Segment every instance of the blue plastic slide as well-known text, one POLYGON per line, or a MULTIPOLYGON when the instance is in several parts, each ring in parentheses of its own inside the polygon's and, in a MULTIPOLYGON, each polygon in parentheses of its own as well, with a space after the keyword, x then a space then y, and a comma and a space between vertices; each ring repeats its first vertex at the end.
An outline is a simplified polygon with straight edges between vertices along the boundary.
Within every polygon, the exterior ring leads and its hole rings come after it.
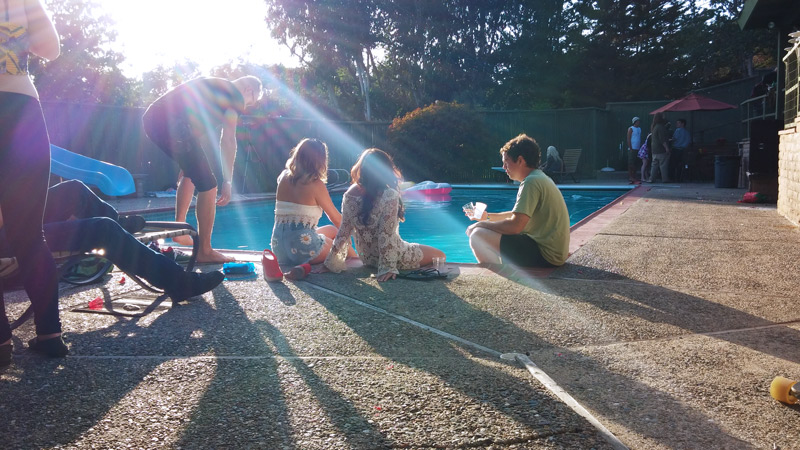
POLYGON ((132 176, 125 168, 74 153, 57 146, 51 144, 51 173, 66 179, 77 179, 89 185, 98 187, 104 194, 111 196, 121 196, 130 194, 135 192, 135 184, 132 176))

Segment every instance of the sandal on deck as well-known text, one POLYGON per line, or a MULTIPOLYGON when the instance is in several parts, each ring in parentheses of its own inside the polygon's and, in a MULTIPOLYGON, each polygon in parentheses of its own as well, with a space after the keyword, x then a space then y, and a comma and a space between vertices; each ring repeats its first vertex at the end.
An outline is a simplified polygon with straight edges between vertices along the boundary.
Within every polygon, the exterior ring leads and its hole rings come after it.
POLYGON ((440 273, 437 269, 431 268, 424 268, 411 271, 404 274, 402 273, 398 274, 397 277, 411 280, 426 281, 436 279, 446 279, 448 275, 440 273))

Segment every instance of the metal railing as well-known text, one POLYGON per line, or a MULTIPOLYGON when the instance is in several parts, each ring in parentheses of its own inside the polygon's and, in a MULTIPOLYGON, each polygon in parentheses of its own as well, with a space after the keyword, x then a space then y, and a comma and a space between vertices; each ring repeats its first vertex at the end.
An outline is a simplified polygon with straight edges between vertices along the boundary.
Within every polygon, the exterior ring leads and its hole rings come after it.
POLYGON ((756 120, 771 119, 777 119, 778 115, 778 107, 776 99, 776 93, 774 89, 770 89, 766 94, 750 98, 740 103, 740 110, 742 113, 742 132, 744 138, 750 138, 750 133, 751 123, 756 120))
POLYGON ((787 49, 787 53, 783 59, 786 69, 786 85, 784 103, 784 126, 794 122, 800 112, 800 105, 799 101, 800 93, 800 72, 799 68, 800 50, 800 32, 794 32, 789 34, 792 38, 789 42, 793 42, 793 46, 787 49))

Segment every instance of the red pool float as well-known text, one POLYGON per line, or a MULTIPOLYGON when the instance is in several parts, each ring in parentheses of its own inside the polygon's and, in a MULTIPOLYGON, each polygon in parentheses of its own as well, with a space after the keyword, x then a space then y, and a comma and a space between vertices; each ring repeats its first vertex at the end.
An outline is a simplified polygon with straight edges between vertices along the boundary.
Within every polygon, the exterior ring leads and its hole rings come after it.
POLYGON ((452 189, 451 185, 447 183, 437 183, 430 181, 424 181, 413 185, 403 190, 403 194, 416 194, 430 196, 442 195, 449 194, 452 189))

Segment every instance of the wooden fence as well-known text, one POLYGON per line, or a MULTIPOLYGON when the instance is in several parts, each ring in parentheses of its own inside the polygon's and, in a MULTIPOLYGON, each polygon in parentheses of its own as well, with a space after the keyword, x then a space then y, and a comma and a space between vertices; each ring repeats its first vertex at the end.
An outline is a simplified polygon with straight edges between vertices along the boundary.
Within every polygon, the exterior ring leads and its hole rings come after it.
MULTIPOLYGON (((625 133, 633 116, 642 117, 642 129, 649 129, 651 117, 648 112, 664 105, 667 101, 609 103, 606 109, 588 108, 536 111, 481 111, 489 132, 491 143, 486 150, 501 165, 498 150, 509 139, 521 133, 535 137, 543 149, 550 145, 560 149, 579 148, 583 150, 578 169, 581 179, 592 179, 601 167, 610 166, 618 170, 626 170, 626 156, 624 152, 625 133)), ((349 169, 363 149, 369 147, 388 148, 387 133, 389 122, 353 122, 244 116, 240 121, 237 133, 239 148, 235 165, 234 185, 238 192, 268 192, 274 190, 276 177, 282 169, 292 147, 303 137, 312 137, 325 141, 329 147, 331 168, 349 169)), ((141 123, 142 108, 134 108, 54 102, 42 102, 52 142, 71 151, 122 166, 135 174, 146 174, 144 190, 162 190, 175 184, 178 166, 146 138, 141 123)), ((695 142, 723 139, 733 144, 741 138, 738 111, 724 111, 668 114, 668 120, 689 116, 695 142)), ((752 81, 748 79, 722 86, 716 90, 706 90, 705 94, 736 105, 752 81)), ((467 173, 450 175, 449 182, 487 182, 504 180, 504 176, 488 167, 475 167, 467 173)))

